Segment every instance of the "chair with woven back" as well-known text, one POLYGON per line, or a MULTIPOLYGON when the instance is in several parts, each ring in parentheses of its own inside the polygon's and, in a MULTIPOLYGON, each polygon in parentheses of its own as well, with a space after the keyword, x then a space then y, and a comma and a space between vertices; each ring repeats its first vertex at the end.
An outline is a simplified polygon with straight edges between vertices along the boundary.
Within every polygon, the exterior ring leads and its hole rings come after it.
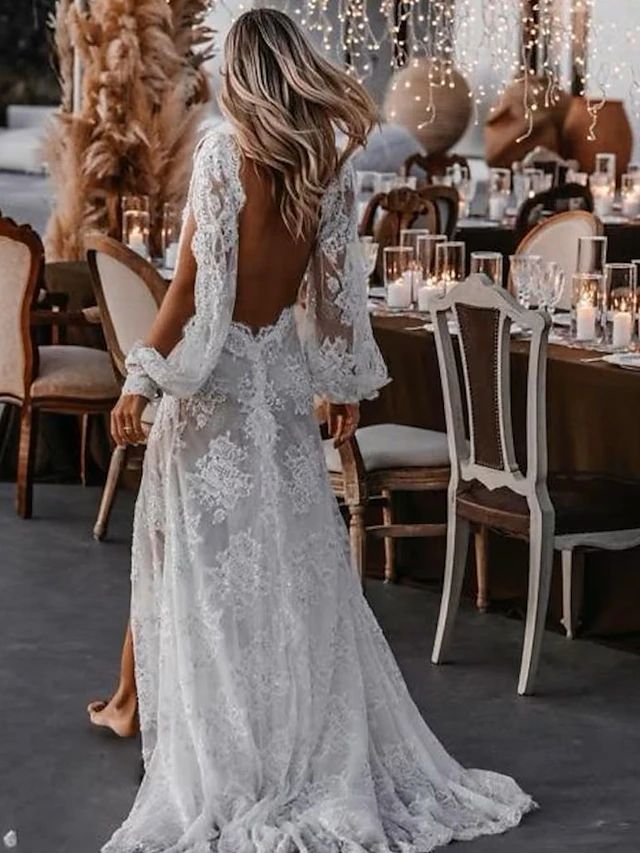
POLYGON ((530 695, 534 690, 548 604, 554 550, 561 553, 564 590, 564 621, 569 630, 574 627, 578 602, 572 583, 582 571, 583 554, 590 549, 622 549, 640 546, 640 484, 589 473, 547 476, 546 378, 547 346, 550 322, 548 315, 523 309, 510 294, 481 275, 473 275, 441 298, 433 301, 431 308, 442 385, 452 470, 448 493, 447 549, 443 593, 431 661, 441 664, 448 656, 464 576, 471 525, 482 526, 529 542, 529 579, 524 641, 517 692, 530 695), (516 456, 511 414, 510 341, 512 323, 530 331, 526 411, 526 463, 522 468, 516 456), (449 320, 451 312, 456 319, 468 424, 462 402, 463 396, 449 320))
POLYGON ((404 162, 402 169, 402 175, 408 176, 415 172, 416 168, 423 172, 427 183, 432 183, 434 178, 440 177, 444 176, 449 168, 455 165, 459 165, 468 169, 469 165, 467 158, 457 154, 425 154, 417 152, 408 157, 404 162))
POLYGON ((458 196, 456 190, 446 187, 428 187, 421 190, 413 190, 409 188, 399 188, 386 193, 376 194, 369 200, 360 225, 360 235, 365 236, 373 236, 379 247, 378 256, 374 276, 380 282, 383 278, 383 249, 388 246, 400 244, 400 233, 403 229, 414 228, 424 228, 433 234, 448 233, 453 223, 454 230, 457 219, 458 196), (444 232, 440 229, 444 226, 449 230, 444 232))
POLYGON ((28 518, 32 516, 34 466, 40 412, 51 412, 83 416, 82 457, 86 450, 86 416, 108 412, 116 401, 119 390, 108 354, 100 350, 82 346, 52 345, 36 346, 33 333, 35 325, 59 326, 70 319, 61 312, 48 311, 36 308, 37 294, 43 280, 44 250, 39 236, 27 225, 17 225, 11 218, 3 217, 0 221, 0 401, 20 406, 20 431, 17 479, 17 511, 21 517, 28 518))
POLYGON ((574 183, 566 183, 535 195, 524 202, 518 212, 515 226, 516 238, 519 242, 530 230, 543 221, 545 216, 567 212, 585 211, 593 214, 594 206, 593 196, 589 187, 574 183))
MULTIPOLYGON (((601 221, 590 212, 578 210, 559 213, 541 222, 526 234, 517 246, 515 255, 536 255, 549 262, 556 261, 565 274, 565 288, 558 306, 560 309, 569 310, 571 306, 571 278, 577 267, 578 253, 578 242, 581 237, 594 237, 603 235, 603 227, 601 221)), ((509 286, 512 291, 511 280, 509 286)))
MULTIPOLYGON (((108 350, 121 381, 126 377, 125 358, 134 343, 145 337, 154 320, 166 291, 166 283, 152 265, 118 241, 100 234, 91 234, 85 239, 85 243, 95 296, 99 309, 108 350)), ((94 528, 94 538, 101 540, 106 536, 110 516, 119 482, 126 465, 140 455, 140 450, 130 447, 114 447, 97 518, 94 528)), ((151 403, 143 414, 143 425, 149 428, 153 422, 154 407, 151 403)))

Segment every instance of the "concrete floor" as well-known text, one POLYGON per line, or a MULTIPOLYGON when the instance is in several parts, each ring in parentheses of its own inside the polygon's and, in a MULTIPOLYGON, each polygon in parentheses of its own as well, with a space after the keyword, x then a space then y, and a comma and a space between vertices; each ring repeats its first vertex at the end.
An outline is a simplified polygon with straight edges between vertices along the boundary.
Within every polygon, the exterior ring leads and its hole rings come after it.
MULTIPOLYGON (((107 695, 115 675, 128 601, 128 543, 132 496, 120 495, 108 543, 93 543, 90 534, 99 491, 72 486, 36 486, 34 520, 25 523, 13 515, 13 487, 1 484, 0 495, 0 838, 12 828, 18 832, 18 853, 96 853, 128 811, 137 786, 139 755, 137 742, 122 741, 90 729, 83 712, 88 699, 107 695)), ((438 604, 436 595, 420 590, 370 583, 369 598, 394 649, 415 698, 430 725, 463 764, 510 772, 538 801, 541 808, 512 833, 455 846, 465 853, 640 852, 640 660, 635 656, 582 641, 570 643, 558 635, 546 634, 538 697, 522 700, 515 693, 522 624, 496 615, 479 616, 468 607, 460 614, 453 665, 437 668, 428 663, 438 604)))

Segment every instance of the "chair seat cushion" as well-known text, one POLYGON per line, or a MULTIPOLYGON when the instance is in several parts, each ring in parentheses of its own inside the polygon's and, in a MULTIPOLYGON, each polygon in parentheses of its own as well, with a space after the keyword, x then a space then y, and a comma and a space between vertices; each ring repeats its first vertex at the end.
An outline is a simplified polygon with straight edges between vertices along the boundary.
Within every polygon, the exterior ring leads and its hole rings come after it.
MULTIPOLYGON (((550 475, 548 479, 549 492, 556 514, 556 535, 623 530, 640 528, 640 481, 629 481, 603 475, 574 473, 550 475)), ((518 537, 529 538, 529 513, 526 499, 505 488, 490 490, 478 482, 462 484, 457 500, 459 514, 473 522, 495 528, 518 537)))
MULTIPOLYGON (((394 468, 415 467, 444 467, 449 465, 449 451, 446 433, 394 424, 381 424, 361 428, 355 433, 366 471, 371 471, 394 468)), ((333 445, 332 440, 325 440, 324 448, 327 467, 330 472, 342 472, 342 466, 339 452, 333 445)))
POLYGON ((39 347, 39 372, 31 388, 31 394, 34 399, 55 398, 90 400, 104 400, 118 398, 120 390, 114 374, 110 358, 107 352, 87 347, 60 345, 52 345, 39 347))

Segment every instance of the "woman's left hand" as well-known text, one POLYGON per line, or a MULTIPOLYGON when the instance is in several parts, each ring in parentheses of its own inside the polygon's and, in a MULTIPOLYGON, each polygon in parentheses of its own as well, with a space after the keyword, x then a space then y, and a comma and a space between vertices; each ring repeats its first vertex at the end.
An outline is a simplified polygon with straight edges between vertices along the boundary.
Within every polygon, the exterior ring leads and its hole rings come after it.
POLYGON ((111 413, 111 434, 117 446, 124 446, 128 444, 138 444, 146 442, 146 435, 142 426, 141 416, 149 401, 145 396, 128 394, 121 397, 111 413))
POLYGON ((327 402, 326 407, 328 431, 334 441, 334 446, 339 447, 346 442, 354 435, 358 425, 360 416, 360 408, 358 403, 351 403, 339 404, 331 402, 327 402))

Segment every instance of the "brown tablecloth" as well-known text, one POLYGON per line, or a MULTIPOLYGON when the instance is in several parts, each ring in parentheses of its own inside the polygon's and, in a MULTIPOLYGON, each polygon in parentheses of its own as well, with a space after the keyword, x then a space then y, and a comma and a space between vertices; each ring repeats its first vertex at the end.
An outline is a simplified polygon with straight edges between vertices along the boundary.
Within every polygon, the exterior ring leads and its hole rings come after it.
MULTIPOLYGON (((640 421, 640 375, 599 362, 585 364, 580 360, 591 355, 587 351, 551 345, 549 353, 547 399, 549 470, 602 472, 640 479, 640 447, 637 426, 640 421)), ((394 381, 376 399, 363 406, 363 423, 392 422, 440 430, 445 429, 441 387, 433 335, 424 331, 406 331, 416 320, 398 317, 375 317, 374 330, 394 381)), ((637 551, 618 554, 598 552, 587 556, 585 627, 594 633, 608 634, 640 631, 640 562, 637 551)), ((492 599, 512 602, 521 611, 526 600, 527 547, 522 543, 491 537, 491 559, 492 599)), ((401 568, 410 579, 424 582, 441 578, 443 547, 413 540, 400 548, 401 568)), ((524 459, 527 343, 512 343, 513 418, 516 449, 520 460, 524 459)), ((420 498, 408 496, 402 509, 415 516, 426 509, 420 498)), ((552 615, 558 621, 561 613, 559 571, 554 584, 552 615)), ((468 590, 472 592, 473 580, 469 572, 468 590)))

